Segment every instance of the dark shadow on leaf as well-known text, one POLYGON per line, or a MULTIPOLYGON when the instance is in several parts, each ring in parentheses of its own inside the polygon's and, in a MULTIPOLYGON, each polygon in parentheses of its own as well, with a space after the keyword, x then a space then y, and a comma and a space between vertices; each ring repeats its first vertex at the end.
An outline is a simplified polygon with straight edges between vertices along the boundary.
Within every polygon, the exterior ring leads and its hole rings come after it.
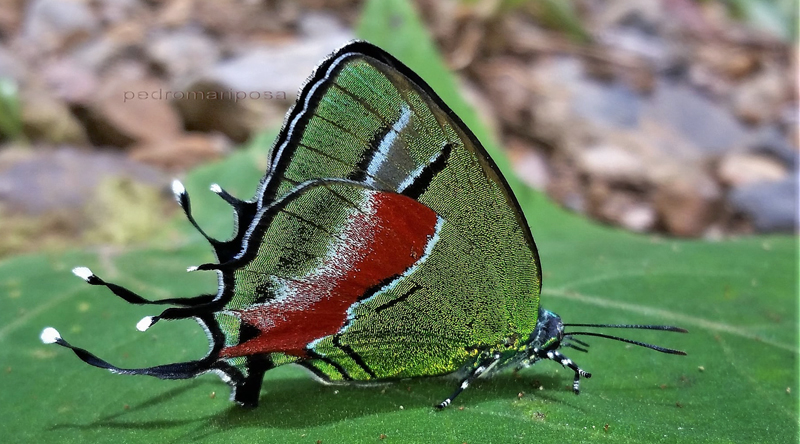
POLYGON ((84 429, 107 428, 130 429, 142 429, 147 430, 152 429, 176 427, 196 422, 204 418, 189 420, 171 420, 167 418, 154 421, 145 421, 141 422, 127 421, 119 421, 118 419, 135 412, 162 405, 173 400, 180 395, 195 389, 201 385, 209 384, 209 382, 196 380, 164 392, 153 397, 145 402, 135 405, 130 406, 124 410, 103 417, 88 424, 56 424, 49 428, 49 430, 65 429, 84 429))
MULTIPOLYGON (((564 377, 552 375, 515 374, 508 372, 476 383, 459 397, 456 404, 442 412, 437 412, 433 406, 449 395, 457 385, 457 379, 444 377, 412 379, 372 386, 336 385, 321 385, 310 379, 296 378, 266 380, 261 396, 259 408, 245 409, 231 403, 229 408, 216 414, 191 419, 123 420, 128 415, 155 407, 164 407, 186 392, 195 391, 201 386, 216 384, 211 381, 198 380, 159 394, 144 402, 134 405, 123 411, 114 413, 87 424, 57 424, 49 430, 66 429, 167 429, 196 424, 196 429, 182 438, 194 440, 225 433, 236 429, 251 428, 299 429, 338 423, 366 416, 411 409, 428 409, 433 414, 445 415, 461 406, 470 407, 497 400, 506 400, 510 403, 517 402, 518 392, 554 403, 564 403, 549 394, 553 390, 561 390, 566 384, 564 377)), ((581 407, 570 402, 572 408, 582 411, 581 407)))
MULTIPOLYGON (((249 428, 303 429, 343 422, 361 417, 404 410, 419 409, 430 410, 431 414, 445 415, 461 406, 476 406, 484 402, 506 400, 510 403, 516 402, 518 392, 525 391, 548 402, 563 402, 546 394, 550 388, 559 388, 564 386, 563 378, 555 376, 538 377, 538 382, 529 376, 516 377, 509 373, 504 373, 493 378, 481 381, 462 394, 455 405, 439 413, 433 406, 449 395, 457 385, 457 379, 435 378, 405 380, 379 386, 360 387, 351 385, 337 386, 324 386, 298 379, 282 382, 262 391, 259 408, 248 410, 234 406, 208 420, 204 426, 197 429, 197 434, 185 437, 197 440, 236 429, 249 428), (546 390, 537 390, 540 385, 546 390), (536 381, 536 389, 532 384, 536 381)), ((573 407, 582 411, 580 407, 573 407)))

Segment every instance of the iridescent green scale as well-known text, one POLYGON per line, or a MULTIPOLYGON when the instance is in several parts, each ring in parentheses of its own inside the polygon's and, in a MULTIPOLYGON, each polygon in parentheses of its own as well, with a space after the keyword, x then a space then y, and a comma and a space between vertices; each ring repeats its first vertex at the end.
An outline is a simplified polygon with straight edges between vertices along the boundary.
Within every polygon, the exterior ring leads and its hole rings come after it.
MULTIPOLYGON (((559 316, 538 307, 541 282, 538 253, 524 215, 503 176, 473 134, 420 77, 392 56, 367 42, 351 42, 323 61, 305 84, 271 151, 270 166, 253 201, 237 200, 216 185, 211 188, 234 207, 237 225, 231 240, 222 242, 208 237, 219 262, 195 268, 216 271, 221 279, 217 293, 190 298, 150 301, 126 289, 105 282, 83 266, 73 271, 92 285, 104 285, 132 304, 178 304, 137 324, 144 331, 160 319, 196 319, 208 332, 212 349, 200 360, 139 369, 122 369, 64 341, 53 328, 44 329, 42 340, 72 348, 83 361, 116 373, 149 375, 167 379, 189 378, 213 370, 232 386, 232 399, 244 405, 256 406, 264 372, 283 364, 300 364, 325 382, 372 381, 461 373, 463 378, 458 390, 437 406, 445 407, 474 379, 502 367, 526 367, 541 359, 554 360, 574 371, 573 391, 578 392, 579 378, 590 376, 557 350, 564 345, 582 350, 587 344, 572 337, 580 334, 609 337, 671 354, 681 352, 597 333, 565 331, 559 316)), ((191 215, 188 194, 177 181, 172 189, 192 224, 202 232, 191 215)), ((682 330, 671 326, 599 325, 604 327, 682 330)))

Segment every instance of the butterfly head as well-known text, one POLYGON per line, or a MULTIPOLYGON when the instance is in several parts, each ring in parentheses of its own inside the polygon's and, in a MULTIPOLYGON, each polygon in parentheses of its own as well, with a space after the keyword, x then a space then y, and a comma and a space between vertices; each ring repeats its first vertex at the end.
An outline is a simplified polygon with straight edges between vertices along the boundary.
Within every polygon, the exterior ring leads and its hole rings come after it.
POLYGON ((623 342, 670 354, 685 355, 685 352, 637 341, 601 333, 581 331, 564 331, 570 327, 611 328, 640 329, 679 332, 687 332, 686 330, 678 327, 658 325, 604 324, 567 324, 563 323, 560 316, 548 310, 540 308, 536 326, 525 343, 524 352, 518 357, 517 369, 527 367, 540 360, 553 360, 574 371, 573 390, 575 394, 579 394, 579 382, 581 377, 590 378, 592 374, 585 371, 558 350, 564 347, 572 348, 584 353, 588 352, 589 343, 574 338, 581 335, 600 337, 623 342))

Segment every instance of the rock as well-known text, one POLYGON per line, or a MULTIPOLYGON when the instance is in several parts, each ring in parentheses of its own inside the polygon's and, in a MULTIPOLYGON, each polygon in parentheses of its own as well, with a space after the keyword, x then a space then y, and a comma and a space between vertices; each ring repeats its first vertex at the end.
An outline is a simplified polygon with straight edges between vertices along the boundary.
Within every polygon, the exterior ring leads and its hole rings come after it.
POLYGON ((547 189, 548 194, 554 199, 570 210, 580 213, 585 213, 587 209, 590 205, 584 195, 584 185, 578 173, 571 164, 571 161, 563 155, 557 154, 551 160, 550 165, 550 169, 552 173, 547 189))
POLYGON ((690 174, 687 172, 666 182, 656 190, 653 201, 657 212, 664 226, 668 232, 674 235, 688 237, 701 235, 716 216, 720 201, 721 192, 717 183, 707 176, 699 173, 690 174))
POLYGON ((192 16, 192 12, 196 6, 196 0, 172 0, 174 1, 163 2, 157 12, 156 21, 157 25, 167 28, 179 28, 185 26, 190 20, 192 16))
POLYGON ((15 55, 4 46, 0 46, 0 77, 5 78, 12 79, 18 83, 20 83, 26 76, 26 71, 25 67, 15 55))
POLYGON ((320 60, 353 36, 348 32, 343 31, 333 35, 321 36, 311 39, 301 39, 297 42, 275 47, 258 47, 231 59, 219 63, 201 75, 188 87, 186 91, 202 93, 204 98, 213 93, 217 98, 201 100, 176 100, 175 104, 180 111, 188 129, 205 132, 216 131, 223 133, 236 142, 244 142, 253 131, 262 129, 266 124, 275 125, 279 124, 288 105, 294 98, 299 87, 320 60))
POLYGON ((125 45, 107 34, 103 35, 90 41, 73 51, 70 58, 72 62, 85 69, 97 74, 106 69, 124 52, 125 45))
MULTIPOLYGON (((522 94, 512 89, 508 89, 504 95, 516 101, 522 99, 528 102, 531 110, 519 115, 528 118, 520 121, 519 128, 521 134, 530 134, 545 143, 558 147, 563 145, 565 137, 575 125, 577 120, 574 115, 573 100, 575 96, 572 86, 583 74, 582 68, 579 62, 573 58, 548 58, 528 68, 529 78, 523 77, 514 77, 515 82, 525 82, 529 85, 522 84, 523 90, 531 89, 531 94, 522 94)), ((498 96, 500 102, 495 108, 500 112, 508 112, 502 96, 498 96)), ((511 110, 517 109, 520 105, 510 106, 511 110)), ((498 71, 498 77, 502 80, 502 71, 498 71)), ((504 88, 503 84, 498 81, 498 88, 504 88)), ((494 97, 491 89, 490 96, 494 97)))
MULTIPOLYGON (((533 22, 528 18, 521 15, 513 14, 503 14, 498 18, 501 20, 500 25, 504 28, 499 36, 506 36, 506 40, 501 43, 505 46, 513 53, 520 54, 542 53, 552 51, 553 45, 553 37, 545 29, 533 22)), ((452 27, 440 35, 452 35, 456 32, 455 23, 452 27)))
POLYGON ((745 185, 734 189, 729 196, 729 201, 734 208, 752 220, 757 231, 764 232, 773 232, 777 231, 790 232, 796 231, 798 226, 798 186, 800 185, 797 173, 780 181, 770 182, 762 182, 745 185))
POLYGON ((691 0, 672 0, 662 3, 664 7, 662 24, 669 28, 672 33, 672 39, 680 41, 682 45, 686 45, 687 36, 691 35, 696 36, 698 40, 704 41, 717 39, 722 27, 730 25, 730 11, 729 6, 721 3, 704 3, 700 4, 691 0))
POLYGON ((619 223, 627 229, 637 232, 646 232, 652 230, 657 220, 656 210, 649 203, 639 202, 631 205, 621 210, 621 214, 619 218, 619 223))
POLYGON ((788 98, 788 87, 786 77, 777 67, 770 66, 763 69, 751 79, 739 85, 734 92, 731 99, 734 112, 741 119, 750 124, 758 124, 775 120, 781 112, 784 103, 788 98))
POLYGON ((35 0, 28 4, 24 18, 22 35, 26 42, 45 52, 70 47, 77 43, 84 41, 99 28, 98 18, 90 8, 88 2, 77 0, 35 0))
POLYGON ((530 76, 528 68, 523 64, 511 58, 503 57, 495 57, 476 67, 481 81, 486 89, 486 95, 497 106, 493 106, 495 112, 500 120, 506 125, 517 130, 523 131, 527 129, 530 124, 531 116, 531 108, 535 102, 533 95, 528 93, 529 88, 526 84, 530 76))
MULTIPOLYGON (((521 104, 510 108, 515 115, 511 125, 515 130, 553 148, 552 158, 567 168, 554 167, 548 190, 557 200, 578 210, 583 209, 600 218, 635 231, 661 229, 678 236, 698 236, 706 232, 710 225, 721 221, 722 193, 720 186, 705 169, 707 165, 731 152, 743 152, 756 132, 744 126, 724 107, 684 83, 659 79, 651 95, 641 95, 618 80, 600 82, 588 77, 584 66, 573 59, 561 57, 541 60, 531 67, 526 86, 532 89, 532 123, 526 126, 517 122, 527 109, 521 104)), ((513 100, 528 95, 519 93, 520 84, 505 94, 513 100)), ((494 98, 510 80, 505 82, 489 93, 494 98)), ((526 77, 510 76, 518 83, 526 77)), ((502 79, 504 71, 497 69, 497 77, 502 79)), ((759 174, 778 177, 762 170, 759 174)))
POLYGON ((43 90, 29 88, 20 93, 21 111, 21 117, 24 133, 31 141, 55 144, 72 144, 81 145, 87 143, 87 136, 81 123, 71 112, 67 105, 43 90))
POLYGON ((185 171, 192 167, 218 159, 231 149, 231 143, 225 136, 218 134, 189 133, 173 139, 151 141, 132 147, 130 156, 134 160, 166 170, 179 171, 185 171))
POLYGON ((790 140, 798 140, 790 135, 788 137, 784 134, 774 125, 761 127, 746 144, 747 149, 752 152, 765 154, 781 160, 783 164, 790 168, 796 168, 800 162, 798 158, 800 154, 796 145, 793 146, 790 140))
POLYGON ((182 131, 182 125, 179 115, 170 103, 174 93, 161 81, 151 77, 137 77, 143 75, 133 66, 129 71, 121 70, 111 73, 102 80, 102 84, 93 101, 76 112, 83 121, 93 144, 102 146, 107 145, 122 147, 142 142, 175 139, 182 131))
POLYGON ((657 215, 655 210, 652 205, 641 200, 641 197, 633 193, 624 191, 611 189, 607 191, 607 194, 601 202, 596 203, 597 207, 592 211, 595 215, 603 220, 615 223, 633 231, 640 232, 644 232, 653 229, 657 220, 657 215))
POLYGON ((247 36, 248 40, 266 38, 277 33, 287 32, 296 26, 300 13, 300 8, 297 2, 287 1, 255 2, 243 2, 239 0, 195 0, 192 15, 192 21, 199 24, 211 34, 228 36, 232 35, 247 36))
POLYGON ((279 126, 288 107, 288 94, 284 91, 257 91, 235 90, 216 83, 196 82, 185 93, 185 97, 173 101, 185 124, 186 129, 193 131, 222 133, 235 142, 244 143, 252 133, 267 127, 279 126))
POLYGON ((660 37, 641 29, 634 27, 626 26, 614 28, 604 30, 599 36, 599 41, 603 44, 621 51, 625 53, 635 55, 645 59, 656 66, 666 66, 669 61, 669 52, 665 41, 660 37))
POLYGON ((601 8, 597 18, 599 27, 603 29, 621 25, 625 25, 643 30, 652 34, 657 30, 660 22, 664 20, 664 6, 659 2, 654 2, 647 0, 628 0, 624 1, 611 1, 605 8, 601 8))
POLYGON ((345 39, 333 41, 326 39, 276 46, 255 48, 242 55, 222 62, 214 67, 202 79, 207 82, 210 80, 228 89, 249 92, 269 91, 286 93, 290 98, 294 96, 299 87, 320 60, 346 41, 345 39))
POLYGON ((544 191, 548 186, 550 182, 550 174, 546 158, 542 152, 531 148, 527 146, 519 140, 512 140, 506 143, 507 153, 511 162, 513 170, 522 181, 529 186, 540 191, 544 191))
MULTIPOLYGON (((323 41, 327 39, 347 37, 351 40, 354 37, 350 37, 352 31, 342 25, 342 23, 333 15, 329 13, 319 12, 305 12, 301 14, 296 15, 298 29, 301 35, 312 40, 319 40, 323 41)), ((291 11, 291 13, 287 11, 287 17, 291 14, 297 14, 297 11, 291 11)), ((285 2, 289 4, 295 2, 285 2)))
POLYGON ((22 23, 26 0, 0 0, 0 40, 6 41, 13 35, 17 34, 22 23))
POLYGON ((700 150, 697 154, 708 156, 722 154, 734 148, 740 147, 742 141, 747 139, 748 131, 723 107, 709 100, 691 88, 684 85, 663 80, 658 82, 653 94, 643 108, 643 118, 659 123, 661 127, 669 128, 700 150))
POLYGON ((100 17, 105 24, 115 24, 126 21, 134 20, 140 18, 145 6, 143 1, 138 0, 100 0, 94 2, 100 17))
POLYGON ((193 77, 207 70, 215 64, 220 57, 220 51, 213 39, 197 30, 189 28, 165 33, 159 33, 147 44, 146 53, 154 62, 158 66, 172 78, 171 84, 176 89, 183 89, 193 77))
POLYGON ((61 58, 47 61, 44 65, 41 71, 43 79, 46 82, 54 97, 69 104, 84 104, 89 103, 97 92, 99 84, 99 79, 93 70, 76 62, 73 58, 61 58))
POLYGON ((733 153, 725 156, 720 162, 717 169, 717 174, 721 182, 726 185, 734 187, 739 187, 760 182, 771 182, 783 180, 788 176, 789 172, 787 168, 780 162, 772 158, 766 156, 755 154, 733 153))
POLYGON ((618 146, 612 145, 596 145, 582 151, 577 159, 577 165, 580 170, 591 177, 613 182, 640 183, 645 182, 645 166, 641 158, 618 146))
POLYGON ((26 150, 23 154, 3 150, 0 154, 0 202, 10 211, 38 214, 66 209, 83 209, 93 197, 96 189, 105 177, 128 177, 138 181, 152 184, 163 185, 169 179, 158 171, 128 159, 123 154, 106 152, 89 153, 68 147, 53 149, 26 150))
POLYGON ((713 71, 708 66, 698 63, 688 66, 687 80, 689 84, 699 92, 703 92, 708 97, 716 100, 721 99, 726 99, 731 93, 737 85, 737 83, 713 71))
POLYGON ((458 79, 458 88, 463 98, 467 103, 476 113, 480 121, 485 127, 489 134, 498 139, 501 132, 499 119, 495 111, 492 103, 485 90, 481 88, 476 84, 468 79, 458 79))
POLYGON ((637 94, 622 83, 614 82, 606 83, 586 79, 574 85, 572 105, 576 116, 592 122, 618 128, 634 128, 638 126, 641 112, 642 101, 637 94))
POLYGON ((778 125, 784 131, 776 133, 783 137, 783 141, 782 143, 794 150, 794 155, 792 157, 796 160, 798 152, 800 149, 800 110, 797 105, 798 104, 787 103, 782 112, 778 125))
POLYGON ((711 41, 700 44, 696 51, 696 64, 705 66, 708 69, 726 78, 735 79, 741 79, 753 73, 760 65, 759 59, 757 51, 749 50, 743 47, 726 44, 714 41, 711 41))
POLYGON ((665 178, 670 178, 690 164, 694 165, 693 169, 702 167, 700 163, 713 158, 687 138, 685 134, 679 131, 668 122, 653 120, 648 116, 643 116, 639 130, 630 133, 629 137, 635 140, 641 152, 650 154, 646 161, 647 172, 652 181, 659 182, 665 178))
POLYGON ((0 206, 3 212, 2 222, 4 235, 0 243, 0 254, 18 253, 75 244, 80 242, 99 243, 125 243, 146 241, 155 232, 164 228, 163 210, 167 199, 166 185, 169 179, 157 171, 132 161, 121 153, 85 152, 70 148, 52 149, 38 146, 36 151, 15 149, 7 146, 0 150, 0 206))
POLYGON ((79 65, 98 74, 114 69, 115 62, 130 60, 128 54, 135 54, 142 51, 141 45, 147 35, 146 22, 138 21, 131 21, 118 24, 114 26, 95 38, 71 52, 70 57, 79 65))

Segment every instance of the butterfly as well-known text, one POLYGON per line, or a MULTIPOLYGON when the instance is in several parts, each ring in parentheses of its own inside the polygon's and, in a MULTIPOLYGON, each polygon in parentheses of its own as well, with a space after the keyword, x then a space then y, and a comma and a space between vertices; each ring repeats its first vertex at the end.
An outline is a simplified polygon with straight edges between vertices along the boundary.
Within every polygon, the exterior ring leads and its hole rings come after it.
POLYGON ((64 340, 51 326, 42 331, 41 341, 71 348, 82 361, 118 374, 147 375, 165 379, 186 379, 213 371, 232 387, 231 400, 245 406, 257 406, 264 373, 284 364, 298 364, 326 383, 371 382, 456 373, 462 378, 455 391, 436 406, 444 408, 477 378, 504 368, 523 368, 541 360, 552 360, 574 371, 573 390, 578 394, 580 379, 592 376, 559 351, 567 346, 584 352, 589 345, 575 337, 581 335, 609 338, 672 354, 684 352, 590 331, 567 331, 576 327, 633 328, 685 332, 678 327, 651 325, 564 324, 558 315, 539 306, 542 277, 538 252, 525 216, 502 173, 471 131, 418 75, 384 50, 364 41, 353 41, 323 60, 302 88, 270 152, 270 165, 252 200, 239 200, 215 184, 210 188, 233 208, 236 223, 231 239, 223 241, 208 237, 192 216, 190 198, 182 183, 173 181, 173 192, 189 221, 210 243, 218 261, 189 268, 217 272, 219 284, 217 292, 196 297, 149 300, 119 285, 108 283, 83 266, 72 271, 91 285, 104 286, 131 304, 172 304, 156 316, 147 316, 136 325, 142 332, 162 320, 195 319, 207 333, 211 347, 206 356, 196 360, 135 369, 120 368, 64 340))

